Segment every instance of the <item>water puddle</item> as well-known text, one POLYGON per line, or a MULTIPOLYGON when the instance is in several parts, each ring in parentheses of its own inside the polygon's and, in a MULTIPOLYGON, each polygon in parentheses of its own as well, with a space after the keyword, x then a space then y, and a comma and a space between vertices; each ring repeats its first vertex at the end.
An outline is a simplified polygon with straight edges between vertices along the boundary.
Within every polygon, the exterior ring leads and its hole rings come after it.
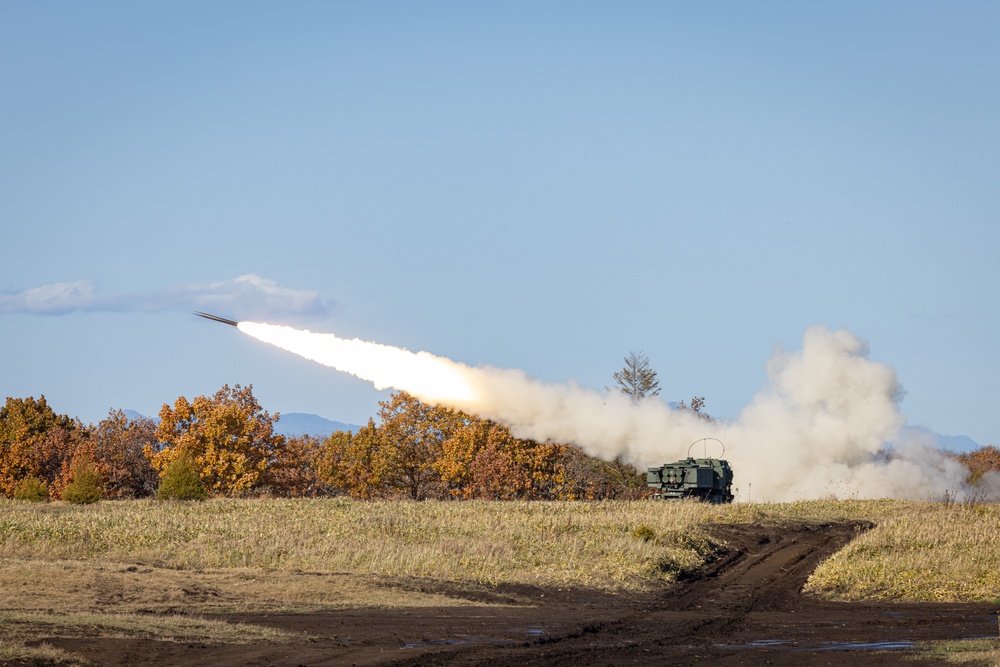
POLYGON ((885 641, 881 642, 869 642, 865 643, 847 642, 828 642, 812 648, 802 648, 798 650, 815 650, 819 651, 828 650, 870 651, 906 650, 913 648, 914 643, 909 641, 885 641))
POLYGON ((751 649, 768 648, 800 652, 815 651, 876 651, 907 650, 914 647, 914 643, 909 641, 854 642, 824 642, 816 644, 804 644, 788 640, 772 639, 762 639, 740 644, 715 645, 719 648, 739 650, 744 649, 751 649))
POLYGON ((407 649, 431 646, 437 646, 460 645, 468 643, 473 643, 483 638, 473 637, 464 637, 466 638, 454 639, 446 639, 428 640, 424 642, 416 642, 403 644, 400 649, 407 649))
POLYGON ((755 648, 764 648, 769 647, 786 645, 790 643, 788 640, 755 640, 745 645, 746 647, 755 648))

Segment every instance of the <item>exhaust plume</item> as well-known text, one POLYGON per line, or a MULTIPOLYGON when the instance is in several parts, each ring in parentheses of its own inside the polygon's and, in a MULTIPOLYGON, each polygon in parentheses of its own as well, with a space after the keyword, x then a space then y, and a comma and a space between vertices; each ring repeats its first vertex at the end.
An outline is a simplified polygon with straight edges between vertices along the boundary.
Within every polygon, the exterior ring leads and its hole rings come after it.
POLYGON ((685 457, 690 443, 709 436, 726 442, 726 456, 733 466, 738 500, 777 501, 828 497, 941 499, 946 493, 958 497, 968 492, 965 467, 931 446, 917 442, 898 442, 889 450, 885 444, 896 439, 905 422, 898 407, 904 393, 891 366, 869 360, 867 345, 849 331, 814 327, 806 331, 801 351, 777 351, 767 365, 768 383, 734 421, 708 421, 689 411, 676 411, 654 397, 635 402, 617 391, 596 392, 573 383, 555 384, 534 380, 522 371, 484 366, 472 367, 437 356, 369 342, 263 323, 239 322, 238 329, 262 341, 373 383, 377 389, 395 388, 429 403, 444 405, 508 425, 517 437, 576 444, 592 455, 606 459, 620 457, 642 469, 685 457))

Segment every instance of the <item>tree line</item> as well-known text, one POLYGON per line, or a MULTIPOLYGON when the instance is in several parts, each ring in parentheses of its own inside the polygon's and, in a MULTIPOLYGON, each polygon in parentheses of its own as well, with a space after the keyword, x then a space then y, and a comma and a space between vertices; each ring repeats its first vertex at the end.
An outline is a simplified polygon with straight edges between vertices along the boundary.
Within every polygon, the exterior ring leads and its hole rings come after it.
POLYGON ((568 444, 518 439, 504 425, 443 407, 429 405, 402 391, 381 402, 378 416, 356 432, 338 431, 324 439, 309 436, 287 437, 274 431, 280 415, 265 412, 253 395, 252 386, 225 386, 212 396, 182 397, 160 409, 159 422, 146 418, 129 419, 122 410, 112 410, 107 418, 89 426, 53 410, 44 397, 8 398, 0 411, 0 494, 7 497, 42 496, 53 499, 67 498, 81 479, 93 480, 98 490, 86 499, 144 498, 156 494, 171 471, 187 465, 206 496, 252 497, 257 496, 286 497, 346 495, 356 498, 463 499, 600 499, 640 497, 645 491, 644 477, 628 464, 599 460, 568 444))
MULTIPOLYGON (((345 495, 360 499, 388 498, 431 499, 605 499, 642 497, 646 494, 645 477, 628 463, 598 459, 569 444, 518 439, 505 425, 439 406, 427 404, 402 391, 379 404, 378 423, 374 418, 356 432, 338 431, 326 438, 307 436, 287 437, 274 431, 280 416, 263 410, 249 386, 224 386, 212 396, 180 397, 161 408, 158 422, 144 417, 131 419, 120 409, 94 425, 55 412, 44 397, 8 398, 0 411, 0 496, 39 499, 94 500, 150 497, 305 497, 345 495)), ((644 353, 630 352, 621 371, 613 374, 617 389, 638 402, 659 394, 659 381, 644 353)), ((970 484, 990 471, 1000 471, 1000 449, 989 446, 956 457, 970 469, 970 484)), ((677 406, 709 421, 703 396, 677 406)))

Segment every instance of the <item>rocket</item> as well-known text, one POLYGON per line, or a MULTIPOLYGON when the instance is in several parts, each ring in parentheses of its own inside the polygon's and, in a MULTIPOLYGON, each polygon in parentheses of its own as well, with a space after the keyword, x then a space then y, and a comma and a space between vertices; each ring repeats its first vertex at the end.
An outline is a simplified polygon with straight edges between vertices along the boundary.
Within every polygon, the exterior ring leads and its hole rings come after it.
POLYGON ((202 312, 194 311, 194 314, 207 319, 215 321, 232 326, 236 327, 238 324, 238 322, 202 312))

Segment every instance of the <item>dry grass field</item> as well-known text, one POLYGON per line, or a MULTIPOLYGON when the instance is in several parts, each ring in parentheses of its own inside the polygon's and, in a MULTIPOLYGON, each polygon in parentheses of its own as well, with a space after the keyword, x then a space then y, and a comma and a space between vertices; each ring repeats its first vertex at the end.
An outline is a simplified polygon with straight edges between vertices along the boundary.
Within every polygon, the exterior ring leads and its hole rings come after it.
POLYGON ((697 568, 721 546, 710 534, 711 524, 757 524, 773 526, 865 521, 876 525, 814 571, 806 590, 833 599, 1000 600, 1000 506, 892 501, 824 501, 716 506, 648 501, 608 502, 363 502, 340 499, 289 500, 214 500, 203 503, 120 501, 84 504, 0 502, 0 659, 71 660, 44 646, 28 646, 32 627, 57 626, 61 635, 137 636, 188 641, 283 641, 281 631, 200 617, 220 613, 295 612, 354 607, 439 607, 470 604, 478 591, 505 585, 638 591, 664 585, 683 572, 697 568), (448 595, 435 591, 439 582, 449 583, 448 595), (456 587, 468 590, 467 600, 455 595, 456 587))
POLYGON ((863 519, 879 522, 912 513, 921 516, 941 510, 940 506, 890 502, 817 502, 758 505, 709 506, 697 503, 617 502, 362 502, 340 499, 299 499, 291 500, 216 500, 205 503, 164 503, 149 500, 106 502, 93 505, 35 504, 0 501, 0 557, 30 561, 105 561, 153 568, 337 572, 398 577, 419 577, 490 584, 505 583, 584 586, 605 589, 635 589, 671 578, 676 572, 699 565, 715 546, 702 527, 712 523, 824 522, 863 519))
POLYGON ((858 537, 818 568, 807 584, 807 591, 845 600, 876 599, 925 601, 963 601, 1000 600, 1000 505, 954 505, 928 504, 914 506, 899 515, 882 517, 873 529, 858 537))

